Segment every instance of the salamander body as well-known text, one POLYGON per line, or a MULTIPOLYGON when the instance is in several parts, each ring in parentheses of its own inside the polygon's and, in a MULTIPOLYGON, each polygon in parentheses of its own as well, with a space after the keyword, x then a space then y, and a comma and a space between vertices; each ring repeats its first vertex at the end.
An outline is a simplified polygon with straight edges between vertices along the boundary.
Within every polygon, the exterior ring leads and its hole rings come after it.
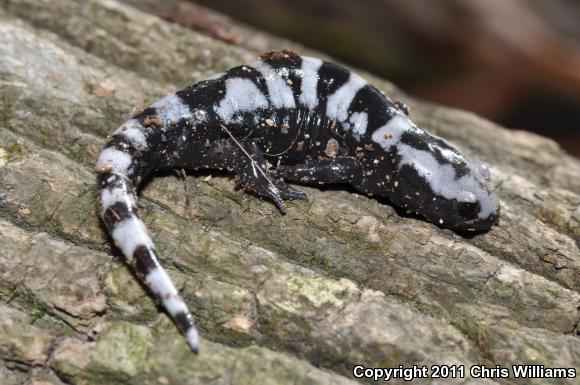
POLYGON ((338 65, 314 58, 283 51, 264 54, 258 61, 236 67, 178 91, 151 105, 120 126, 109 139, 97 161, 97 199, 101 217, 111 236, 139 277, 163 305, 194 351, 198 351, 198 336, 191 313, 158 261, 154 245, 137 212, 137 188, 148 174, 160 168, 227 169, 235 173, 238 183, 246 189, 273 201, 282 213, 286 211, 284 199, 307 199, 307 195, 288 185, 284 181, 307 183, 346 183, 365 194, 386 198, 395 206, 443 227, 458 230, 486 231, 496 222, 499 213, 498 202, 490 187, 488 169, 471 162, 445 141, 419 128, 410 120, 405 106, 390 99, 358 75, 338 65))

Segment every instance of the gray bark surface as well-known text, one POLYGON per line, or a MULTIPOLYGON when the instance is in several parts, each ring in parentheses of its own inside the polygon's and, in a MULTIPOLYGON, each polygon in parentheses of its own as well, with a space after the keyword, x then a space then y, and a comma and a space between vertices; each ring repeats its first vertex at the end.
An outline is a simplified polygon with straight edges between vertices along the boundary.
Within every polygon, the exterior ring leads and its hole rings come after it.
MULTIPOLYGON (((288 215, 283 216, 268 202, 236 190, 230 177, 159 175, 140 192, 141 215, 151 231, 163 263, 197 318, 202 337, 202 355, 193 357, 181 336, 113 250, 95 212, 95 179, 93 165, 106 136, 130 116, 131 112, 180 87, 254 58, 256 47, 275 48, 283 40, 239 26, 245 42, 238 48, 193 32, 113 0, 71 1, 0 0, 0 385, 17 384, 355 384, 350 368, 356 364, 374 367, 444 364, 502 366, 530 363, 554 367, 580 367, 579 309, 580 305, 580 161, 567 155, 553 141, 527 132, 507 130, 470 113, 411 100, 386 81, 365 76, 385 92, 411 104, 413 119, 425 128, 456 143, 469 156, 488 165, 501 202, 501 221, 490 232, 467 238, 416 219, 400 217, 389 205, 346 191, 299 187, 310 195, 310 202, 290 202, 288 215)), ((444 384, 573 384, 578 379, 558 380, 471 379, 443 379, 444 384)), ((415 380, 413 384, 437 383, 431 380, 415 380)))

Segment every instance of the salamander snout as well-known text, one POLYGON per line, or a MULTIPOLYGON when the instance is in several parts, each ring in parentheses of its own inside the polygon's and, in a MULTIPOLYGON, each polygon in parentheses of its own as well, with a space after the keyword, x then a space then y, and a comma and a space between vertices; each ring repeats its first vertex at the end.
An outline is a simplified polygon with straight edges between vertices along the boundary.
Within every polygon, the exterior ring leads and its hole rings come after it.
POLYGON ((401 140, 395 147, 398 158, 396 177, 399 185, 388 193, 390 199, 410 212, 418 214, 441 227, 463 231, 482 231, 491 228, 497 221, 499 210, 498 201, 490 182, 490 173, 488 167, 472 161, 442 139, 410 126, 408 130, 401 136, 401 140))
POLYGON ((499 216, 499 207, 497 199, 494 193, 487 189, 487 186, 483 186, 476 191, 469 191, 465 190, 453 197, 448 197, 437 194, 433 194, 431 199, 420 203, 418 208, 415 209, 417 213, 432 222, 441 227, 462 231, 482 231, 489 230, 492 226, 496 224, 499 216))
POLYGON ((452 213, 452 215, 447 215, 445 227, 461 230, 476 231, 488 230, 497 222, 499 215, 499 205, 497 197, 490 183, 490 172, 487 166, 480 164, 474 164, 466 160, 462 168, 462 175, 453 181, 453 188, 458 192, 454 195, 454 199, 447 199, 441 197, 439 204, 443 206, 449 206, 448 210, 442 210, 446 213, 452 213))
POLYGON ((494 225, 496 224, 499 216, 499 207, 495 198, 496 197, 491 197, 491 201, 483 204, 493 206, 493 210, 492 210, 484 216, 479 215, 482 211, 482 202, 477 201, 469 202, 454 202, 453 205, 454 206, 453 210, 456 214, 455 217, 447 218, 448 222, 447 227, 459 230, 476 231, 481 231, 490 229, 494 225))

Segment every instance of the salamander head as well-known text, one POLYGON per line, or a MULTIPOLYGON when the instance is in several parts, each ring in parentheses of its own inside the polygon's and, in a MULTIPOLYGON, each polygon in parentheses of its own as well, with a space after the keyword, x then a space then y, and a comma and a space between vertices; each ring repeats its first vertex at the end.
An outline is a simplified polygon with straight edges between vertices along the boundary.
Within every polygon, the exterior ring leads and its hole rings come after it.
POLYGON ((419 128, 405 115, 397 111, 390 111, 393 117, 386 125, 376 130, 372 135, 373 141, 380 145, 394 161, 394 167, 388 171, 391 182, 387 186, 386 196, 396 205, 405 208, 408 212, 417 214, 442 227, 458 230, 479 231, 488 229, 496 223, 499 213, 498 201, 489 184, 489 172, 487 168, 473 163, 442 139, 430 134, 419 128))

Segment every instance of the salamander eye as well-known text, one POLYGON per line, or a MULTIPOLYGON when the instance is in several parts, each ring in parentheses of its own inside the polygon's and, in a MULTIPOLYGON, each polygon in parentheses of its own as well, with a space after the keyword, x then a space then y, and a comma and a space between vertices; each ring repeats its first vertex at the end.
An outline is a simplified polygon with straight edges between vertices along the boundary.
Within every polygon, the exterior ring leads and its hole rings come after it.
POLYGON ((410 113, 409 108, 407 105, 399 101, 394 101, 394 106, 401 111, 406 115, 409 116, 410 113))
POLYGON ((458 207, 458 213, 461 217, 466 218, 475 218, 479 212, 481 207, 479 202, 463 202, 465 203, 460 203, 458 207))

